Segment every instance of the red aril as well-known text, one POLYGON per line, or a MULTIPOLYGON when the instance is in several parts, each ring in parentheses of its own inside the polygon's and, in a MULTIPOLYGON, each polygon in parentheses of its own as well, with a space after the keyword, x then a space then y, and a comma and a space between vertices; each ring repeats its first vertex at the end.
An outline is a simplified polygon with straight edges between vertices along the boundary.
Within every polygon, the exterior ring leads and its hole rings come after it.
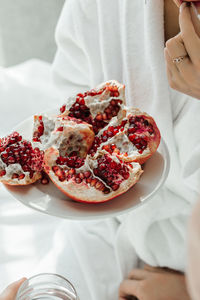
POLYGON ((5 184, 14 185, 25 185, 30 184, 36 181, 41 178, 41 172, 43 168, 43 152, 38 149, 40 148, 33 148, 32 144, 29 141, 23 140, 21 135, 17 132, 13 132, 12 134, 4 138, 0 139, 0 181, 5 184))

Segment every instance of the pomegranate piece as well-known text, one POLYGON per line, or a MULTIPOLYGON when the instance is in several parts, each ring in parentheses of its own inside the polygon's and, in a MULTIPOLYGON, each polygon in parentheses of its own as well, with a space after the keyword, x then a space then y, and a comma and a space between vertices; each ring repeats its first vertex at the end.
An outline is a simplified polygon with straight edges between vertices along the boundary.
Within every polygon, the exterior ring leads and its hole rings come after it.
POLYGON ((71 198, 79 202, 96 203, 104 202, 116 197, 125 192, 138 181, 143 171, 142 170, 140 164, 136 163, 127 163, 120 160, 115 156, 110 155, 104 151, 98 152, 94 158, 88 156, 84 159, 80 160, 81 164, 76 165, 78 157, 73 157, 73 163, 69 165, 68 157, 63 158, 60 161, 60 156, 59 149, 51 148, 46 150, 44 158, 44 168, 55 185, 64 193, 71 198))
POLYGON ((38 121, 39 117, 41 123, 41 119, 44 125, 44 131, 40 138, 40 142, 37 143, 37 146, 44 150, 49 148, 55 144, 60 147, 61 151, 61 156, 73 156, 73 152, 74 153, 81 157, 85 157, 93 142, 94 138, 94 133, 91 125, 78 119, 67 116, 49 116, 43 115, 39 116, 34 116, 34 125, 33 142, 34 138, 36 132, 38 132, 38 126, 40 126, 38 121))
POLYGON ((0 139, 0 181, 5 184, 12 185, 25 185, 30 184, 36 181, 41 178, 41 171, 43 167, 43 152, 37 148, 33 148, 31 143, 29 141, 23 140, 22 136, 17 132, 13 132, 12 134, 4 138, 0 139))
POLYGON ((74 97, 67 100, 69 101, 60 108, 60 113, 71 117, 80 119, 87 123, 92 125, 96 135, 102 128, 104 128, 113 117, 118 116, 120 117, 123 114, 122 107, 125 101, 124 92, 125 87, 117 82, 113 80, 114 81, 109 81, 100 85, 94 89, 91 90, 84 93, 79 93, 74 97))
POLYGON ((160 141, 160 133, 158 128, 155 122, 152 117, 145 113, 138 110, 138 109, 127 110, 123 110, 126 111, 126 117, 122 121, 115 118, 110 122, 108 126, 101 130, 95 138, 92 146, 89 152, 90 156, 94 156, 97 151, 101 149, 106 151, 119 157, 125 161, 133 161, 138 162, 142 164, 156 151, 159 145, 160 141))

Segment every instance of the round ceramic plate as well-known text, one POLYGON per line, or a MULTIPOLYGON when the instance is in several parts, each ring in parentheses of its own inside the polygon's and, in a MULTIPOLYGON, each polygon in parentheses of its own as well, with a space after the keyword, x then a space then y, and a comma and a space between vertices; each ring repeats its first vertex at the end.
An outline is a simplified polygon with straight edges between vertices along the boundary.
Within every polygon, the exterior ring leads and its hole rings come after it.
MULTIPOLYGON (((168 175, 170 162, 168 150, 165 142, 161 139, 160 145, 157 151, 143 166, 144 172, 138 183, 125 193, 114 199, 104 203, 95 204, 79 203, 72 200, 64 194, 51 182, 47 185, 43 185, 39 182, 28 186, 11 186, 5 185, 6 188, 12 196, 27 206, 31 208, 47 214, 63 218, 80 220, 84 219, 87 220, 101 218, 106 218, 120 215, 131 211, 132 210, 136 209, 150 199, 164 183, 168 175)), ((27 139, 31 139, 33 122, 33 118, 30 118, 19 124, 15 129, 27 139)))

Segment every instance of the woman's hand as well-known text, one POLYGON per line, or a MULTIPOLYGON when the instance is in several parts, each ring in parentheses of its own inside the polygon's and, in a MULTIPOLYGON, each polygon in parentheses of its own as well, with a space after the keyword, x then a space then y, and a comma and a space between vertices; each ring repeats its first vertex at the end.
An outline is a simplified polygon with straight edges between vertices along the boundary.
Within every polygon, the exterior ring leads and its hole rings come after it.
POLYGON ((27 278, 23 278, 11 284, 0 294, 0 300, 15 300, 18 290, 21 285, 26 279, 27 278))
POLYGON ((119 293, 119 300, 133 299, 146 300, 190 300, 186 287, 185 279, 184 275, 178 272, 164 268, 156 268, 147 266, 143 269, 133 269, 129 275, 128 279, 123 281, 120 286, 119 293))
POLYGON ((196 98, 200 99, 200 23, 195 6, 192 3, 189 8, 184 1, 180 8, 180 17, 179 15, 180 31, 179 35, 167 41, 165 51, 165 57, 167 69, 167 74, 169 83, 172 88, 181 92, 187 94, 196 98), (174 58, 182 57, 179 62, 173 62, 174 58))

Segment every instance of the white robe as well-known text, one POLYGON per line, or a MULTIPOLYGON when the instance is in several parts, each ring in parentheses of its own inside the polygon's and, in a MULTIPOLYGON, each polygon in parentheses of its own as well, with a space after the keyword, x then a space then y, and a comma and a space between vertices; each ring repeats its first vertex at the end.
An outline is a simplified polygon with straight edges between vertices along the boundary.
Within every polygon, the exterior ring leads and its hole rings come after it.
POLYGON ((152 0, 146 1, 138 0, 68 0, 64 7, 57 27, 56 36, 58 49, 53 66, 53 72, 57 88, 60 93, 59 103, 77 91, 84 91, 108 79, 115 79, 126 84, 127 104, 141 109, 153 115, 169 148, 171 160, 171 170, 165 185, 150 202, 141 207, 134 212, 122 217, 100 222, 78 222, 60 221, 56 222, 54 241, 51 241, 51 247, 44 259, 38 258, 38 265, 30 274, 41 271, 51 271, 59 273, 70 279, 76 287, 81 300, 109 300, 117 299, 117 290, 119 283, 138 262, 138 257, 147 263, 158 266, 165 266, 179 270, 184 271, 186 250, 185 244, 187 219, 192 206, 199 194, 200 164, 200 124, 199 120, 200 110, 200 103, 196 100, 181 94, 170 89, 166 77, 164 57, 163 0, 152 0))

